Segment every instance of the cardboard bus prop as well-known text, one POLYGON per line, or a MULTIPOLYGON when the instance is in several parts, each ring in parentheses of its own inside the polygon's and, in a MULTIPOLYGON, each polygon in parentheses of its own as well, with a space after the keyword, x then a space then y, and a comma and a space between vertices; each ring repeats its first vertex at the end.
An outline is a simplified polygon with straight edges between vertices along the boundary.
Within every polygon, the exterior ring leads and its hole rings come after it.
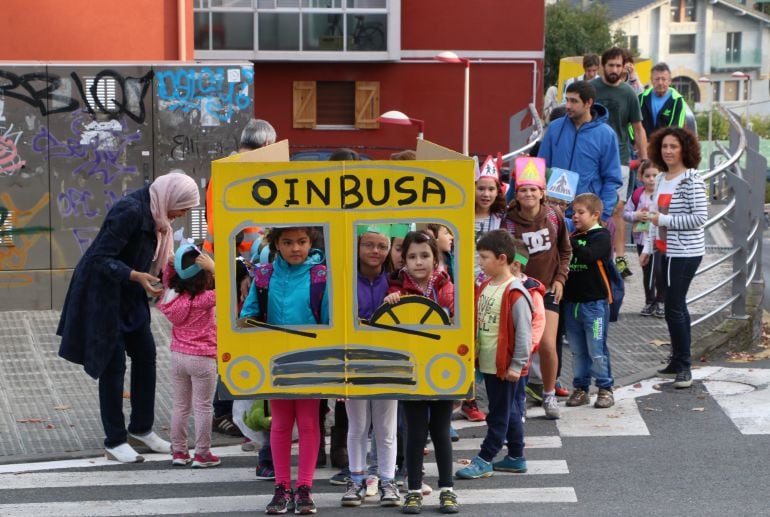
POLYGON ((215 219, 218 347, 218 372, 226 393, 235 398, 286 398, 319 397, 425 399, 462 399, 472 390, 474 377, 474 309, 473 305, 474 209, 474 162, 465 156, 420 139, 416 161, 289 162, 287 141, 212 162, 215 219), (328 324, 270 325, 255 319, 244 321, 237 313, 239 291, 235 281, 236 236, 244 227, 309 227, 321 229, 326 270, 324 302, 328 307, 328 324), (362 226, 398 228, 400 232, 425 223, 438 223, 447 227, 454 236, 453 265, 455 285, 454 317, 428 297, 403 296, 399 305, 380 307, 368 321, 360 321, 357 308, 358 235, 362 226))

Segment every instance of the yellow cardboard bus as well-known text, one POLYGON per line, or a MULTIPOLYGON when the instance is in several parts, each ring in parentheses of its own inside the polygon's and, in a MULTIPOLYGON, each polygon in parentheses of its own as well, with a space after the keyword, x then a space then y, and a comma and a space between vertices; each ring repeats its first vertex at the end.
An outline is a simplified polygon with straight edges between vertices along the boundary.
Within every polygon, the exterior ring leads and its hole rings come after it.
POLYGON ((418 142, 418 161, 288 162, 288 143, 284 141, 262 149, 212 162, 212 179, 217 243, 216 268, 219 377, 232 398, 260 398, 343 397, 347 398, 462 399, 472 390, 474 375, 473 259, 474 253, 474 161, 424 141, 418 142), (329 324, 280 326, 249 322, 252 326, 244 326, 237 313, 238 291, 235 280, 235 237, 244 227, 316 226, 322 231, 327 270, 326 294, 329 311, 329 324), (370 320, 362 321, 357 317, 357 230, 361 225, 441 223, 454 235, 455 318, 427 298, 407 295, 398 305, 381 307, 370 320), (424 157, 452 159, 419 159, 424 157))

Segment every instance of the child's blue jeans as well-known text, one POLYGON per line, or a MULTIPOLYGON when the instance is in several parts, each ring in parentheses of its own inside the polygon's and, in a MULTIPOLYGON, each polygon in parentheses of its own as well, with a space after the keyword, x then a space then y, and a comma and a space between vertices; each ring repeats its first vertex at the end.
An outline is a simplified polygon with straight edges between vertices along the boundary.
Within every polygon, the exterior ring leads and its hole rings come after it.
POLYGON ((607 345, 607 329, 609 313, 609 305, 607 299, 589 302, 565 302, 565 325, 566 333, 573 358, 574 388, 588 390, 591 383, 591 378, 595 378, 595 383, 598 388, 611 389, 613 385, 609 352, 607 345))
POLYGON ((487 427, 487 433, 481 447, 479 455, 484 461, 491 462, 503 447, 503 443, 507 441, 508 455, 514 458, 523 457, 524 443, 524 428, 521 407, 518 400, 519 393, 523 393, 526 383, 526 377, 520 379, 516 382, 503 381, 493 374, 483 374, 489 403, 486 421, 487 427))

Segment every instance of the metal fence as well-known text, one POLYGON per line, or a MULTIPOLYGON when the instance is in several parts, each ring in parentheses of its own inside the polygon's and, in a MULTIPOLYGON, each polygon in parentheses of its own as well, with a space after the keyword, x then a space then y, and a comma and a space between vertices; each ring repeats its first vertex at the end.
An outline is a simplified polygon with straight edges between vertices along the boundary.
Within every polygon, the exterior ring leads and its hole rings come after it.
MULTIPOLYGON (((764 216, 764 201, 767 161, 759 152, 759 137, 749 130, 740 126, 739 118, 722 106, 717 106, 730 123, 730 138, 728 148, 717 142, 717 149, 709 157, 709 170, 699 171, 710 190, 710 210, 713 214, 704 225, 706 229, 719 229, 721 235, 731 236, 731 244, 726 248, 720 245, 706 245, 713 250, 725 251, 719 258, 701 266, 696 273, 696 277, 703 274, 732 259, 732 272, 721 280, 687 299, 688 305, 703 299, 729 287, 730 293, 724 300, 697 319, 691 322, 691 326, 701 324, 730 306, 730 319, 748 319, 746 311, 748 288, 752 282, 761 284, 762 278, 762 236, 767 223, 764 216)), ((512 162, 516 157, 531 150, 543 136, 545 131, 534 105, 528 105, 533 119, 531 139, 526 145, 503 156, 503 160, 512 162)))
POLYGON ((701 275, 727 261, 732 259, 732 272, 715 284, 687 299, 688 305, 729 286, 730 294, 724 301, 696 320, 691 322, 691 326, 698 325, 730 306, 730 319, 747 319, 747 301, 748 289, 751 283, 761 283, 762 279, 762 238, 765 227, 764 206, 767 161, 759 152, 759 137, 741 125, 735 115, 720 105, 719 110, 727 117, 730 125, 729 148, 717 142, 717 149, 709 158, 709 171, 701 171, 703 179, 710 184, 712 210, 716 206, 717 210, 706 222, 705 229, 720 225, 731 238, 732 244, 729 250, 717 259, 700 267, 695 276, 701 275))

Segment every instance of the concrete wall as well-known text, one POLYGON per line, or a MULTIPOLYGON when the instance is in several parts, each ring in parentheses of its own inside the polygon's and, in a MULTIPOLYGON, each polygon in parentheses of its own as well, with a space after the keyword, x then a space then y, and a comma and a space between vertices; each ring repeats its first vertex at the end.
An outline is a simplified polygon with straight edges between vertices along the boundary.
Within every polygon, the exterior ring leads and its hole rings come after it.
MULTIPOLYGON (((118 65, 0 64, 0 261, 0 310, 60 308, 73 267, 90 244, 112 204, 122 196, 151 182, 155 177, 180 167, 199 182, 202 200, 210 173, 210 161, 227 155, 236 149, 241 129, 253 114, 253 69, 250 64, 155 64, 118 65)), ((203 207, 191 211, 177 226, 185 226, 186 236, 205 236, 203 207)))

